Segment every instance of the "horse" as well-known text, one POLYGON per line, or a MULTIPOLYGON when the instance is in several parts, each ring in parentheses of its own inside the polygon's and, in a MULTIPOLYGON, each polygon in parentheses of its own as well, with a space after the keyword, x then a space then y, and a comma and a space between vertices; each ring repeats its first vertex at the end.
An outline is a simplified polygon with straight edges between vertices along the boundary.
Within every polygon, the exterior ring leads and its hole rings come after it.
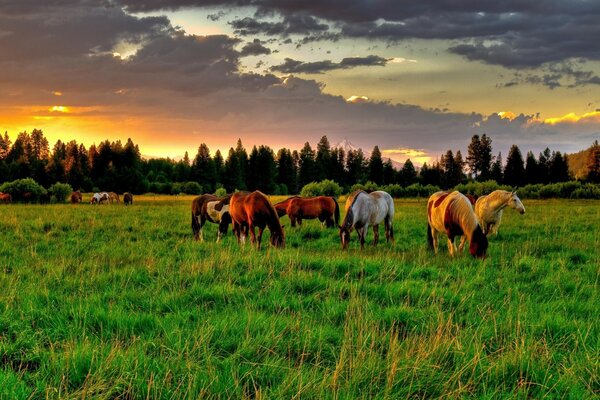
POLYGON ((466 196, 457 191, 451 193, 445 192, 435 192, 429 199, 427 208, 428 214, 428 219, 427 236, 430 247, 437 253, 438 244, 437 233, 446 233, 448 240, 448 247, 450 255, 454 256, 456 252, 456 248, 454 242, 455 236, 462 236, 458 250, 462 252, 466 240, 469 240, 469 250, 472 256, 478 258, 485 258, 488 245, 487 239, 481 228, 477 217, 470 202, 466 196))
POLYGON ((233 230, 239 243, 244 243, 249 230, 251 237, 251 242, 257 245, 257 249, 260 249, 262 235, 265 227, 269 228, 271 234, 270 239, 270 244, 278 248, 285 248, 285 237, 284 232, 278 217, 277 212, 267 197, 259 191, 255 191, 251 193, 245 192, 240 192, 234 193, 231 197, 229 205, 229 210, 233 226, 233 230), (255 227, 258 227, 258 238, 255 234, 255 227))
POLYGON ((72 193, 70 197, 70 202, 73 204, 77 204, 82 202, 82 195, 80 191, 78 191, 80 190, 72 192, 72 193))
POLYGON ((127 192, 126 191, 123 195, 123 201, 126 206, 128 205, 132 205, 133 203, 133 196, 131 193, 127 192))
POLYGON ((8 193, 6 193, 0 192, 0 203, 10 204, 12 201, 12 196, 8 193))
POLYGON ((120 203, 120 199, 118 194, 114 192, 109 192, 108 195, 109 202, 112 203, 116 201, 118 203, 120 203))
POLYGON ((483 230, 486 235, 493 233, 497 235, 501 220, 504 208, 509 207, 515 209, 521 214, 525 214, 525 208, 516 193, 516 188, 511 191, 499 190, 494 191, 488 195, 482 196, 478 199, 475 205, 475 212, 480 220, 483 230))
POLYGON ((350 240, 350 234, 354 228, 356 228, 360 243, 361 249, 364 249, 365 236, 368 231, 369 226, 373 226, 374 238, 373 245, 376 246, 379 239, 379 224, 384 220, 386 241, 394 241, 393 232, 394 203, 392 198, 387 192, 381 191, 375 191, 368 194, 363 191, 358 191, 351 194, 348 198, 345 205, 346 214, 342 223, 339 227, 339 234, 343 250, 348 248, 350 240))
POLYGON ((465 195, 473 207, 475 207, 476 203, 476 202, 478 198, 476 195, 466 194, 465 195))
POLYGON ((280 218, 286 215, 287 215, 287 210, 290 203, 293 199, 300 198, 300 196, 291 196, 285 200, 278 203, 274 204, 274 207, 277 213, 280 218))
POLYGON ((94 193, 91 200, 90 199, 90 204, 99 204, 106 203, 109 201, 109 197, 107 192, 102 192, 98 193, 94 193))
MULTIPOLYGON (((339 223, 340 214, 338 202, 333 197, 325 196, 321 196, 309 198, 304 198, 296 196, 285 201, 287 204, 286 212, 290 219, 292 228, 296 226, 296 222, 300 227, 302 224, 302 219, 313 219, 317 218, 321 223, 325 223, 328 228, 337 226, 339 223)), ((279 208, 275 207, 276 211, 279 208)))
POLYGON ((231 218, 229 214, 229 195, 221 198, 211 194, 205 194, 197 197, 192 201, 192 219, 191 223, 195 241, 199 240, 204 241, 203 234, 203 226, 207 220, 218 225, 217 243, 227 233, 228 227, 231 222, 231 218), (200 217, 200 222, 197 221, 200 217))

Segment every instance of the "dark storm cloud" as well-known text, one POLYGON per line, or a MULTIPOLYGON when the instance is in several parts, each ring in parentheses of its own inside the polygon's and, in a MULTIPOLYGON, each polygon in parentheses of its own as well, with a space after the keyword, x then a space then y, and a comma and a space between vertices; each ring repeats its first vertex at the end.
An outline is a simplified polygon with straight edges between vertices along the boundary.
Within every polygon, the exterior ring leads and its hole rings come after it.
POLYGON ((319 74, 329 71, 339 69, 346 69, 363 66, 384 66, 392 59, 388 59, 375 55, 371 55, 364 57, 351 57, 342 59, 338 64, 328 60, 313 62, 304 62, 285 57, 284 63, 271 67, 270 70, 275 72, 288 73, 296 73, 319 74))
POLYGON ((251 56, 266 55, 271 54, 271 50, 265 46, 263 44, 259 39, 254 39, 253 42, 248 42, 242 49, 240 53, 241 56, 251 56))
POLYGON ((567 87, 572 88, 585 85, 596 84, 600 84, 600 77, 595 75, 593 71, 586 71, 582 69, 585 66, 573 61, 555 63, 550 63, 539 69, 539 73, 529 72, 525 74, 521 72, 516 72, 511 80, 498 86, 501 87, 510 87, 522 84, 542 85, 552 89, 560 87, 567 87))
POLYGON ((260 21, 253 17, 247 17, 240 19, 234 20, 230 23, 235 33, 244 36, 261 34, 270 35, 288 36, 292 34, 307 35, 314 32, 323 32, 329 29, 328 25, 321 23, 314 17, 306 15, 292 15, 284 17, 282 21, 278 22, 270 22, 260 21))

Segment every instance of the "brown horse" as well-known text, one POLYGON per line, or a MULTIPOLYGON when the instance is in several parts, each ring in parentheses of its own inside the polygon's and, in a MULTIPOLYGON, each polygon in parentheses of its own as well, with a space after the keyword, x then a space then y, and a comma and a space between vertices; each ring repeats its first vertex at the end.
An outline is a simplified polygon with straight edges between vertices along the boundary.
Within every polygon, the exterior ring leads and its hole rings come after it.
POLYGON ((287 210, 289 205, 292 200, 301 197, 299 196, 291 196, 285 200, 278 203, 274 205, 274 207, 277 213, 280 218, 286 215, 287 214, 287 210))
POLYGON ((469 250, 472 256, 478 258, 485 258, 488 245, 487 238, 483 232, 478 219, 468 198, 459 192, 455 191, 451 193, 445 192, 436 192, 429 198, 428 205, 428 225, 427 236, 430 247, 437 253, 438 233, 445 233, 448 238, 448 248, 451 256, 455 255, 457 251, 454 242, 455 237, 461 236, 461 239, 458 251, 462 252, 466 240, 469 240, 469 250))
POLYGON ((204 194, 195 198, 192 203, 192 220, 191 224, 195 240, 204 240, 203 235, 203 226, 207 220, 218 225, 218 230, 217 243, 227 233, 228 227, 231 222, 231 218, 229 214, 229 203, 230 195, 220 198, 211 194, 204 194), (200 217, 200 223, 198 220, 200 217))
POLYGON ((292 227, 295 227, 297 222, 300 227, 303 219, 317 219, 322 223, 324 222, 328 228, 336 227, 338 225, 340 217, 340 212, 338 203, 333 197, 323 196, 308 198, 296 197, 286 200, 288 204, 286 212, 290 219, 292 227))
POLYGON ((118 194, 114 192, 109 192, 108 194, 109 202, 112 203, 116 201, 116 203, 120 203, 120 199, 118 194))
POLYGON ((70 200, 72 204, 77 204, 82 202, 82 195, 80 191, 78 191, 80 190, 72 192, 72 193, 70 197, 70 200))
POLYGON ((10 204, 12 201, 12 196, 8 193, 4 193, 0 192, 0 203, 10 204))
POLYGON ((132 205, 133 203, 133 195, 130 193, 129 192, 125 192, 123 195, 123 201, 125 205, 132 205))
POLYGON ((256 244, 259 250, 264 229, 268 227, 271 233, 270 242, 273 246, 281 248, 285 247, 285 236, 275 209, 267 197, 259 191, 255 191, 251 193, 245 192, 240 192, 234 193, 231 197, 229 205, 229 210, 232 220, 233 226, 233 230, 239 242, 244 243, 249 230, 251 237, 251 242, 256 244), (255 234, 255 227, 258 227, 258 238, 255 234))

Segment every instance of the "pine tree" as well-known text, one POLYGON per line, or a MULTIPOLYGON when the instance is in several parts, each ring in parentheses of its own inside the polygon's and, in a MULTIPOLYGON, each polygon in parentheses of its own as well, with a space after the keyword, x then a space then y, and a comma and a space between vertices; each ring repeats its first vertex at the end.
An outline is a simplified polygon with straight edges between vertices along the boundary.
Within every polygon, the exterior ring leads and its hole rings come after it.
POLYGON ((563 156, 560 151, 555 151, 552 155, 550 162, 549 174, 551 182, 566 182, 570 180, 570 176, 567 162, 566 157, 563 156))
POLYGON ((507 159, 507 163, 504 172, 504 182, 509 185, 514 186, 520 186, 524 184, 525 180, 525 171, 523 158, 520 149, 516 145, 512 145, 509 151, 507 159))
POLYGON ((349 150, 346 157, 346 179, 344 184, 349 187, 357 183, 364 183, 367 177, 366 170, 366 162, 361 148, 357 150, 349 150))
POLYGON ((223 180, 224 168, 224 160, 220 150, 217 150, 213 159, 214 160, 215 170, 215 178, 217 183, 223 183, 222 178, 223 180))
POLYGON ((410 159, 407 159, 398 174, 398 183, 405 187, 411 185, 417 181, 417 173, 413 163, 410 159))
POLYGON ((1 134, 0 137, 0 160, 5 160, 7 157, 9 153, 11 146, 11 141, 6 131, 3 138, 1 134))
POLYGON ((503 173, 502 156, 500 152, 499 152, 495 159, 490 171, 490 179, 494 180, 495 181, 499 184, 503 182, 503 173))
POLYGON ((383 165, 382 156, 378 146, 375 146, 372 151, 368 166, 369 174, 369 180, 380 186, 383 182, 383 165))
POLYGON ((468 154, 466 160, 467 164, 469 167, 470 172, 476 180, 484 181, 490 178, 490 171, 492 160, 492 139, 485 134, 483 134, 481 138, 477 135, 473 136, 468 147, 468 154))
POLYGON ((242 170, 238 156, 239 154, 232 148, 230 148, 227 159, 226 158, 224 169, 225 173, 224 178, 224 182, 225 187, 228 192, 232 192, 237 189, 238 190, 246 190, 247 187, 244 179, 242 175, 242 170))
POLYGON ((311 182, 315 181, 316 177, 315 154, 308 141, 301 150, 299 154, 299 188, 301 188, 305 185, 311 182))
POLYGON ((315 159, 315 169, 316 175, 313 180, 320 181, 329 177, 331 166, 331 153, 330 144, 326 136, 323 136, 317 145, 317 149, 315 159))
POLYGON ((548 146, 543 152, 539 154, 537 166, 538 164, 538 176, 537 183, 546 184, 550 182, 550 170, 551 152, 548 146))
POLYGON ((286 191, 281 194, 295 193, 296 189, 296 173, 293 160, 292 155, 289 149, 283 148, 278 151, 277 156, 277 183, 281 186, 285 185, 286 191))
POLYGON ((534 184, 539 183, 540 179, 539 169, 537 161, 532 151, 528 151, 526 158, 525 173, 525 182, 528 184, 534 184))
POLYGON ((191 167, 191 178, 202 186, 204 193, 210 193, 215 190, 216 180, 216 174, 214 161, 211 157, 209 147, 204 143, 202 143, 194 160, 191 167))
POLYGON ((588 151, 587 166, 587 173, 586 180, 589 182, 600 183, 600 145, 596 139, 588 151))
POLYGON ((393 166, 391 159, 388 158, 384 163, 383 166, 383 184, 389 185, 395 183, 396 173, 397 173, 393 166))

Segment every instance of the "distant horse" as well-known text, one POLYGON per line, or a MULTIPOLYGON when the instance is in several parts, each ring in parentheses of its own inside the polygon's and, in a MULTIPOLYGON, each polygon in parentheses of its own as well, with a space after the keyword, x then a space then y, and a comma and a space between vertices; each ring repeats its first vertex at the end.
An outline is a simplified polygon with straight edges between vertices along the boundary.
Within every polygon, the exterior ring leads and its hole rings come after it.
POLYGON ((12 201, 12 196, 8 193, 4 193, 0 192, 0 203, 10 204, 12 201))
POLYGON ((339 229, 339 233, 343 250, 347 249, 350 241, 350 234, 354 228, 356 228, 360 243, 361 251, 364 247, 365 239, 369 226, 373 226, 374 238, 373 245, 377 245, 379 238, 379 224, 384 220, 386 241, 394 241, 393 232, 394 202, 392 198, 387 192, 381 191, 375 191, 369 194, 363 191, 357 191, 350 195, 347 200, 345 205, 346 215, 339 229))
POLYGON ((249 230, 251 237, 251 242, 256 244, 259 250, 264 229, 268 227, 271 233, 270 242, 273 246, 281 248, 285 247, 285 236, 275 209, 267 197, 259 191, 255 191, 251 193, 245 192, 240 192, 234 193, 231 197, 229 205, 229 210, 233 225, 233 230, 239 242, 244 243, 249 230), (255 234, 255 227, 258 227, 258 238, 255 234))
MULTIPOLYGON (((323 196, 304 198, 296 196, 285 201, 287 204, 286 212, 290 219, 292 227, 295 227, 297 222, 300 227, 303 219, 313 219, 317 218, 321 223, 325 223, 327 227, 334 227, 338 225, 340 216, 339 206, 337 202, 333 197, 323 196)), ((275 209, 278 210, 277 205, 275 205, 275 209)))
POLYGON ((118 203, 120 203, 120 199, 118 194, 114 192, 109 192, 108 194, 109 202, 112 203, 116 201, 118 203))
POLYGON ((72 192, 72 193, 70 197, 70 200, 72 204, 77 204, 82 202, 82 195, 80 191, 78 191, 80 190, 72 192))
POLYGON ((130 193, 129 192, 125 192, 123 195, 123 201, 125 205, 132 205, 133 203, 133 195, 130 193))
POLYGON ((95 193, 92 197, 90 204, 99 204, 108 203, 109 199, 108 193, 106 192, 101 192, 99 193, 95 193))
POLYGON ((287 210, 290 203, 293 199, 300 198, 300 196, 292 196, 281 202, 274 204, 274 207, 277 213, 280 218, 286 215, 287 215, 287 210))
POLYGON ((503 211, 507 206, 516 210, 521 214, 525 214, 525 208, 516 193, 516 188, 512 191, 498 190, 494 191, 488 195, 482 196, 477 200, 475 207, 475 212, 480 219, 483 231, 487 235, 493 233, 497 235, 499 226, 500 226, 503 211))
POLYGON ((455 191, 451 193, 445 192, 436 192, 429 198, 428 205, 428 223, 427 234, 430 247, 437 253, 438 241, 437 237, 438 233, 446 233, 448 240, 448 248, 451 256, 456 255, 456 248, 454 242, 455 237, 462 236, 458 250, 462 252, 466 240, 469 240, 469 250, 472 256, 478 258, 485 258, 488 245, 488 241, 479 224, 478 219, 468 198, 459 192, 455 191))
POLYGON ((229 200, 230 196, 226 196, 221 198, 211 194, 204 194, 195 198, 192 203, 192 220, 191 224, 195 240, 200 240, 204 241, 203 234, 203 226, 207 220, 218 225, 218 231, 217 242, 227 233, 228 227, 231 222, 231 218, 229 214, 229 200), (200 217, 200 223, 198 220, 200 217))

